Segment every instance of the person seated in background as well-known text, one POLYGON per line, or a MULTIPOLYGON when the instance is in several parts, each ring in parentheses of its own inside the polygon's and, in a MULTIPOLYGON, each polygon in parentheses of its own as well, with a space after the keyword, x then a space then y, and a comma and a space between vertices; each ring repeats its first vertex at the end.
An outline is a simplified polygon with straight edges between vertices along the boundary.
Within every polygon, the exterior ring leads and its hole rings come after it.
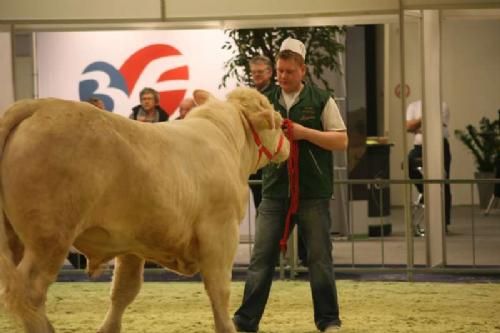
MULTIPOLYGON (((414 145, 408 155, 408 163, 409 179, 423 179, 422 171, 422 145, 423 141, 422 130, 422 100, 417 100, 408 105, 406 113, 406 130, 414 135, 414 145)), ((450 178, 451 156, 450 147, 448 139, 449 135, 449 128, 448 128, 450 113, 448 105, 443 101, 441 108, 442 129, 443 137, 443 148, 445 176, 445 180, 450 178)), ((451 206, 452 198, 450 186, 448 182, 444 187, 445 213, 445 229, 448 233, 448 228, 451 222, 451 206)), ((423 199, 423 184, 414 184, 420 194, 422 194, 422 201, 423 199)))
POLYGON ((129 118, 132 119, 144 122, 151 122, 151 123, 168 121, 168 115, 165 110, 162 109, 159 104, 160 102, 159 93, 155 90, 151 88, 147 87, 142 89, 140 93, 140 105, 138 105, 133 108, 129 118))
POLYGON ((196 106, 195 102, 193 98, 186 98, 180 103, 179 108, 179 117, 176 119, 184 119, 185 117, 191 110, 193 108, 196 106))
POLYGON ((93 96, 87 100, 87 102, 95 106, 100 109, 105 110, 106 110, 104 102, 100 98, 93 96))

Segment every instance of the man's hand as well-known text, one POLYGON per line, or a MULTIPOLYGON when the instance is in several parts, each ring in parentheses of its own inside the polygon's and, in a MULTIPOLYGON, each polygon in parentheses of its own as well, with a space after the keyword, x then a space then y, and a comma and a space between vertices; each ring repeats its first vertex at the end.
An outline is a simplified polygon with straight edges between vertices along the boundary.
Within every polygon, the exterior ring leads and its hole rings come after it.
MULTIPOLYGON (((346 149, 348 141, 347 134, 345 131, 321 131, 306 127, 300 124, 293 122, 293 140, 306 140, 324 149, 329 150, 339 150, 341 151, 346 149)), ((288 135, 288 128, 284 128, 284 132, 288 135)))
MULTIPOLYGON (((305 133, 309 130, 309 129, 298 123, 293 122, 293 139, 296 140, 301 140, 306 139, 305 133)), ((289 131, 287 127, 286 128, 285 126, 284 131, 288 138, 289 132, 289 131)))

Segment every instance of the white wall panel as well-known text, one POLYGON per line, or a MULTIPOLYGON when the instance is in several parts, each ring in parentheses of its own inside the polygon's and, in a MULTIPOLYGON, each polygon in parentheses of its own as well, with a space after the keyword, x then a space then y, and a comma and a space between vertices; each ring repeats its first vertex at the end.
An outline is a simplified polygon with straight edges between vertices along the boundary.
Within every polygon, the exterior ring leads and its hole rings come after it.
POLYGON ((75 0, 46 0, 42 1, 36 0, 2 0, 0 3, 0 21, 33 20, 63 20, 102 19, 132 19, 136 20, 161 19, 161 0, 108 0, 104 1, 98 0, 89 0, 85 1, 75 0))
POLYGON ((429 9, 452 8, 484 8, 491 7, 500 6, 500 0, 403 0, 403 7, 406 9, 429 9))
MULTIPOLYGON (((369 14, 392 13, 399 10, 400 0, 311 0, 307 1, 299 0, 256 0, 252 1, 232 0, 144 0, 140 1, 132 0, 89 0, 85 1, 75 0, 1 0, 0 5, 0 21, 16 22, 21 21, 60 21, 91 20, 114 21, 118 20, 137 21, 160 21, 164 19, 168 21, 185 20, 234 19, 251 17, 262 19, 266 17, 275 17, 346 16, 361 16, 369 14)), ((453 9, 462 8, 500 8, 500 0, 402 0, 404 9, 447 8, 453 9)))
POLYGON ((299 0, 263 0, 245 1, 223 0, 189 1, 165 0, 166 5, 165 8, 167 18, 191 18, 195 17, 206 18, 257 16, 284 15, 307 15, 330 14, 330 15, 352 13, 365 14, 370 12, 377 13, 397 10, 399 5, 398 0, 338 0, 334 1, 314 0, 307 1, 299 0))

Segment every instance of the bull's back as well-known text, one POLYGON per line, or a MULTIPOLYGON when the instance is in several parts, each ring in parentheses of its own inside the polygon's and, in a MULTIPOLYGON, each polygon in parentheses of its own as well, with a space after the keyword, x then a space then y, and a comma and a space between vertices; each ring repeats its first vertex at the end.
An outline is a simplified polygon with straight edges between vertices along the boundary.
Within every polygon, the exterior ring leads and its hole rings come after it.
POLYGON ((137 157, 137 142, 147 141, 147 135, 143 138, 139 124, 119 116, 103 112, 83 103, 54 100, 42 100, 36 105, 37 111, 20 123, 10 134, 5 144, 1 163, 1 172, 5 209, 13 223, 26 220, 32 216, 56 216, 67 223, 80 223, 83 216, 91 216, 99 213, 105 214, 104 205, 112 209, 120 199, 119 196, 131 192, 132 180, 130 176, 140 177, 142 168, 134 164, 141 164, 137 157))
POLYGON ((63 227, 72 237, 81 234, 88 248, 99 249, 107 247, 125 251, 142 244, 157 252, 161 246, 182 246, 190 243, 194 232, 192 226, 211 210, 227 209, 239 194, 235 180, 238 170, 235 156, 217 130, 208 125, 201 129, 189 129, 187 119, 183 129, 169 124, 144 124, 98 110, 85 104, 51 100, 40 101, 36 111, 13 131, 6 143, 2 161, 1 177, 6 210, 13 223, 21 223, 17 228, 22 228, 35 217, 50 217, 49 221, 43 221, 46 230, 63 227), (89 232, 92 237, 85 237, 85 230, 89 232))

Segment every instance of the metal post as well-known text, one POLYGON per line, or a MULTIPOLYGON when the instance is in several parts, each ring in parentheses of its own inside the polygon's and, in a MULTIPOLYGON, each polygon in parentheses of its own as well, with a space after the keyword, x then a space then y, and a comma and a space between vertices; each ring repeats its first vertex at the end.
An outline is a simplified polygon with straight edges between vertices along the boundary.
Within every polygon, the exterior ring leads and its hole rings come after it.
POLYGON ((379 202, 380 222, 381 242, 381 261, 382 267, 385 267, 384 242, 384 232, 383 209, 384 205, 382 193, 382 188, 383 184, 379 182, 379 202))
MULTIPOLYGON (((352 205, 349 204, 349 217, 348 224, 349 228, 348 229, 348 237, 351 241, 351 263, 353 268, 355 265, 355 261, 354 257, 355 257, 354 236, 353 232, 354 228, 354 222, 353 218, 352 205)), ((351 201, 353 197, 352 192, 352 185, 350 184, 348 185, 349 193, 349 198, 350 198, 349 202, 351 201)))
MULTIPOLYGON (((400 72, 401 100, 402 126, 403 132, 406 132, 406 116, 405 112, 406 98, 404 91, 405 83, 406 85, 405 68, 405 28, 404 26, 405 22, 404 17, 403 0, 399 0, 399 14, 400 36, 400 72)), ((406 225, 407 256, 407 275, 408 281, 413 281, 413 270, 414 266, 413 249, 413 238, 410 213, 410 184, 405 184, 404 199, 404 214, 406 225)), ((407 179, 408 175, 408 162, 406 157, 408 153, 407 148, 407 139, 405 134, 402 138, 403 150, 403 171, 407 179)))
POLYGON ((471 215, 472 241, 472 260, 473 260, 472 264, 475 268, 476 266, 476 260, 475 241, 475 227, 474 208, 474 190, 473 183, 471 183, 471 202, 472 200, 471 209, 471 215))
POLYGON ((251 224, 251 213, 250 215, 251 210, 250 203, 251 205, 250 194, 249 197, 248 202, 249 200, 248 207, 248 236, 249 234, 248 244, 249 260, 251 259, 252 255, 252 245, 254 242, 254 235, 252 235, 251 224))

